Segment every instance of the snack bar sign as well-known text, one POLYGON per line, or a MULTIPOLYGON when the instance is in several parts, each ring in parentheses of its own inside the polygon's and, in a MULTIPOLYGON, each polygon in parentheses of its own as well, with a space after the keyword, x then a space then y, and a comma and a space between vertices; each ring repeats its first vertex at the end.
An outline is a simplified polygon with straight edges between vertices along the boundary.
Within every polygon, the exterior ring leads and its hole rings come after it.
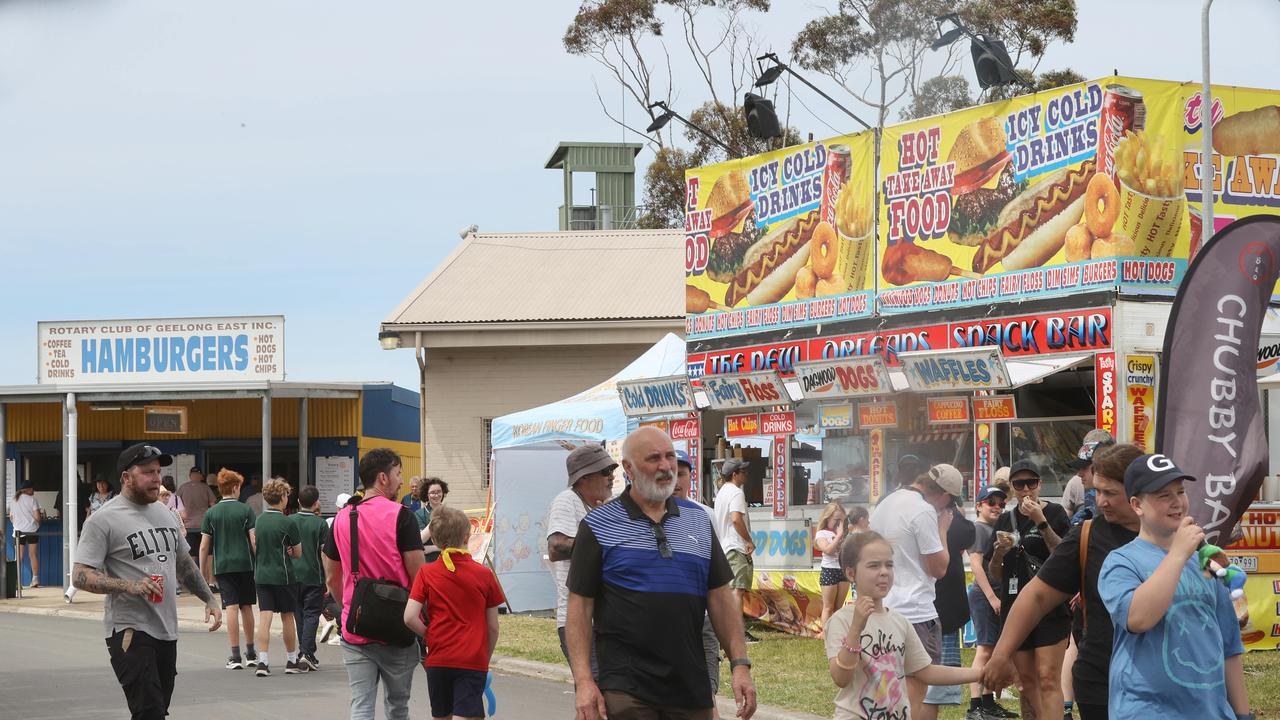
POLYGON ((899 355, 910 387, 919 392, 1002 389, 1011 387, 1009 375, 1000 351, 996 349, 985 348, 964 351, 943 353, 931 352, 904 353, 899 355))
POLYGON ((790 403, 790 399, 777 372, 772 371, 728 376, 706 376, 701 381, 702 387, 706 391, 712 408, 719 409, 734 409, 773 406, 790 403))
POLYGON ((842 358, 837 360, 802 364, 794 368, 805 398, 839 398, 886 394, 893 391, 885 361, 879 356, 842 358))
POLYGON ((284 381, 284 316, 250 316, 92 321, 43 321, 38 323, 38 382, 42 384, 81 385, 116 383, 191 383, 284 381))
POLYGON ((669 377, 632 381, 618 382, 617 386, 624 413, 628 417, 652 415, 663 415, 692 412, 695 408, 687 376, 679 375, 669 377))

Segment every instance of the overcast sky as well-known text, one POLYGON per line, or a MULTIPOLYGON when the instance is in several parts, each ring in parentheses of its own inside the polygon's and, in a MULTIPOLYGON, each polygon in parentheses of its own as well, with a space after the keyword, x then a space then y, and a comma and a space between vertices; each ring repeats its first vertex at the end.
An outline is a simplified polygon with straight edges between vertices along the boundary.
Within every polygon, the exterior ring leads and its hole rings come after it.
MULTIPOLYGON (((411 351, 385 352, 376 345, 377 324, 459 241, 457 230, 474 222, 484 231, 554 231, 561 189, 557 172, 542 168, 557 142, 625 139, 601 113, 592 83, 620 110, 622 92, 590 60, 567 56, 559 41, 579 2, 572 0, 450 2, 391 0, 368 3, 266 0, 175 3, 168 0, 0 0, 0 330, 0 385, 35 382, 35 327, 38 320, 285 314, 290 380, 391 380, 416 390, 417 371, 411 351)), ((1080 0, 1078 41, 1052 48, 1041 69, 1069 66, 1091 78, 1113 72, 1179 81, 1200 79, 1200 0, 1080 0)), ((1277 83, 1273 59, 1280 30, 1280 1, 1231 0, 1214 7, 1214 79, 1220 83, 1266 87, 1277 83)), ((783 55, 795 31, 824 5, 809 0, 775 0, 775 11, 752 21, 783 55)), ((808 93, 801 98, 820 118, 796 106, 793 124, 820 137, 831 134, 821 122, 849 131, 838 112, 808 93)), ((677 67, 678 110, 705 100, 700 79, 677 67)))

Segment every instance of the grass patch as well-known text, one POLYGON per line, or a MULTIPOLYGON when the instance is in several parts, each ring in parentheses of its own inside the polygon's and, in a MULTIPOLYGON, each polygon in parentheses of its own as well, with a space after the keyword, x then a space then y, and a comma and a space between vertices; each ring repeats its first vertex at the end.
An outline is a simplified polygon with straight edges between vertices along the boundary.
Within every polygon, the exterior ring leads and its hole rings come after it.
MULTIPOLYGON (((749 646, 759 703, 829 718, 833 713, 833 701, 836 689, 829 676, 822 642, 816 639, 802 638, 774 631, 758 623, 750 623, 749 628, 762 642, 749 646)), ((556 664, 565 664, 560 648, 554 619, 504 614, 500 619, 501 631, 496 653, 503 655, 556 664)), ((1251 705, 1259 717, 1280 717, 1280 651, 1246 653, 1244 663, 1251 705)), ((968 685, 963 690, 963 705, 944 707, 938 716, 943 720, 962 720, 968 703, 968 685)), ((721 663, 721 695, 732 698, 728 665, 721 663)), ((962 649, 962 662, 967 666, 972 662, 973 649, 962 649)), ((1006 698, 1004 705, 1017 712, 1017 700, 1006 698)))

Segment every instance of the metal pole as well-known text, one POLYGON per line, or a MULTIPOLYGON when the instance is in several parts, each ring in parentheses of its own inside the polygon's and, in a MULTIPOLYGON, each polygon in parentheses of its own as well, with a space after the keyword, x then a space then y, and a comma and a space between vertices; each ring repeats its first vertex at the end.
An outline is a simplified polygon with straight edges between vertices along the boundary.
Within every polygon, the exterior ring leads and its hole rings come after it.
POLYGON ((264 484, 271 476, 271 464, 272 460, 271 449, 272 439, 271 416, 271 402, 270 389, 263 393, 262 402, 262 468, 261 479, 264 484))
POLYGON ((425 407, 427 362, 426 357, 426 349, 423 345, 420 331, 415 333, 415 354, 420 370, 420 385, 419 410, 420 432, 420 468, 419 475, 423 477, 427 476, 426 465, 427 454, 426 447, 427 438, 426 431, 426 416, 427 412, 425 407))
POLYGON ((304 396, 300 399, 299 420, 299 462, 300 468, 297 482, 299 490, 309 484, 308 479, 309 438, 308 415, 308 398, 304 396))
MULTIPOLYGON (((10 489, 8 484, 6 438, 5 404, 0 401, 0 529, 4 529, 7 518, 8 503, 7 499, 10 489)), ((4 543, 5 552, 0 553, 0 598, 4 598, 7 587, 7 533, 0 533, 5 536, 0 538, 0 543, 4 543)))
POLYGON ((1214 198, 1213 191, 1214 169, 1212 141, 1212 101, 1210 77, 1210 10, 1213 0, 1205 0, 1202 11, 1202 73, 1203 77, 1201 115, 1202 140, 1201 179, 1202 204, 1201 211, 1201 247, 1214 233, 1214 198))
POLYGON ((66 499, 64 506, 60 511, 64 513, 64 528, 67 559, 64 563, 65 589, 73 588, 71 581, 71 571, 75 556, 78 542, 78 491, 79 487, 78 466, 78 414, 75 393, 67 393, 64 416, 66 423, 66 454, 67 460, 66 489, 63 494, 66 499))

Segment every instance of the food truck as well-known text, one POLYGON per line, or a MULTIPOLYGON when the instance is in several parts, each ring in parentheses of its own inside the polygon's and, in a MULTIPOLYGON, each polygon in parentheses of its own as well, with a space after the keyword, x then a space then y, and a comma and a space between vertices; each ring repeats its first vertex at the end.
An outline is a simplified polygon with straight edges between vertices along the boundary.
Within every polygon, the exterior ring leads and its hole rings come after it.
MULTIPOLYGON (((893 489, 897 460, 905 454, 957 466, 966 478, 966 505, 998 467, 1028 458, 1044 469, 1043 497, 1057 497, 1074 472, 1066 466, 1090 428, 1105 428, 1122 441, 1154 449, 1162 346, 1173 295, 1203 239, 1240 216, 1280 213, 1280 91, 1216 86, 1206 108, 1199 85, 1115 76, 700 168, 687 173, 686 256, 687 362, 701 435, 688 443, 701 459, 703 501, 714 498, 717 467, 730 455, 752 461, 746 489, 755 541, 759 615, 800 634, 818 631, 817 573, 811 533, 825 503, 872 504, 893 489), (1214 229, 1200 227, 1201 125, 1207 115, 1214 124, 1214 229)), ((1228 550, 1255 574, 1248 585, 1252 614, 1261 633, 1249 647, 1276 647, 1280 639, 1273 588, 1280 588, 1280 554, 1272 556, 1277 507, 1260 503, 1244 520, 1245 540, 1228 550)), ((1271 312, 1264 325, 1258 373, 1274 373, 1280 352, 1280 316, 1271 312)), ((1270 417, 1280 395, 1267 390, 1263 398, 1270 417)), ((1269 482, 1262 499, 1276 501, 1277 486, 1269 482)))

